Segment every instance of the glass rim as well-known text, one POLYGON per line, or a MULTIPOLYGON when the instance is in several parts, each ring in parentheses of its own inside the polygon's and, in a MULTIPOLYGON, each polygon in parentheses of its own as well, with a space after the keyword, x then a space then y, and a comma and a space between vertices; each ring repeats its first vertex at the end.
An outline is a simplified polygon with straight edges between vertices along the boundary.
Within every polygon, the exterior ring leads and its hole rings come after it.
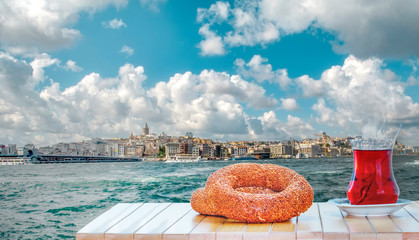
POLYGON ((391 139, 387 138, 386 139, 372 138, 357 138, 353 139, 350 139, 351 146, 353 150, 390 150, 394 148, 395 143, 395 139, 391 139))

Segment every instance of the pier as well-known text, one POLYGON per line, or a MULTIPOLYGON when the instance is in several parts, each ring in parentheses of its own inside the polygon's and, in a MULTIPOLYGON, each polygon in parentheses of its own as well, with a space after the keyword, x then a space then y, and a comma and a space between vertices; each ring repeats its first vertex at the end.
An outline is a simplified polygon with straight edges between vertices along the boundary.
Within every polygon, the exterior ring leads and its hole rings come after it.
POLYGON ((140 158, 115 157, 101 156, 79 156, 57 155, 35 155, 27 157, 20 156, 14 155, 16 156, 0 157, 0 165, 9 165, 32 164, 43 164, 66 163, 89 163, 112 162, 138 162, 143 160, 140 158))
POLYGON ((367 240, 373 239, 410 240, 419 239, 419 201, 415 201, 396 212, 390 215, 382 216, 355 217, 347 214, 335 206, 328 203, 314 203, 309 210, 299 216, 285 222, 254 224, 240 222, 220 217, 202 215, 196 212, 191 208, 190 203, 119 203, 92 221, 76 233, 76 240, 101 239, 143 239, 152 240, 156 239, 212 240, 235 239, 246 240, 251 239, 264 240, 287 239, 291 240, 302 239, 342 240, 346 239, 367 240))
POLYGON ((41 155, 43 156, 32 157, 31 161, 35 164, 41 164, 62 163, 88 163, 109 162, 137 162, 142 160, 139 158, 132 158, 118 157, 96 156, 72 156, 50 155, 41 155))

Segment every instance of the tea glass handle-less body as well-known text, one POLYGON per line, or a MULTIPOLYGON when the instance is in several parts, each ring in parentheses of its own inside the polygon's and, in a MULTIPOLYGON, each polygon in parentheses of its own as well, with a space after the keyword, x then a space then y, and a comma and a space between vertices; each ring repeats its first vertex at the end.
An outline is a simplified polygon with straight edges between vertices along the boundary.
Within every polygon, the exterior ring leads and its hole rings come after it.
POLYGON ((354 205, 387 204, 391 204, 397 201, 399 194, 399 189, 393 174, 392 163, 392 156, 393 140, 391 139, 380 140, 376 139, 355 139, 351 141, 354 154, 354 168, 351 180, 347 189, 347 195, 350 202, 354 205))

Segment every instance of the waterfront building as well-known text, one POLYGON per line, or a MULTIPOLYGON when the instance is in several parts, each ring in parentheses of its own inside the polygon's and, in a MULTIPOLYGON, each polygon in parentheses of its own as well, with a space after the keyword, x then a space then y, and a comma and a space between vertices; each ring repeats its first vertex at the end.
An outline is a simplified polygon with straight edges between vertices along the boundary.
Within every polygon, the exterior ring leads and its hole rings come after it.
POLYGON ((106 143, 101 141, 94 143, 94 147, 96 152, 98 156, 105 156, 106 154, 106 143))
POLYGON ((229 155, 228 148, 224 147, 221 147, 221 152, 220 157, 224 158, 229 157, 230 153, 229 155))
POLYGON ((321 151, 321 146, 318 144, 310 144, 302 143, 304 144, 300 144, 300 153, 302 154, 306 157, 315 157, 320 156, 322 152, 321 151))
POLYGON ((208 149, 208 157, 213 158, 217 157, 216 156, 215 153, 215 149, 211 147, 211 148, 208 149))
POLYGON ((200 147, 201 153, 203 157, 208 157, 209 155, 209 145, 207 144, 201 144, 200 147))
POLYGON ((293 155, 293 150, 292 145, 280 143, 278 144, 276 144, 270 145, 269 152, 270 150, 270 158, 277 158, 288 157, 293 155))
POLYGON ((8 144, 6 147, 6 154, 11 155, 17 154, 17 148, 16 144, 8 144))
POLYGON ((171 143, 167 143, 165 148, 166 154, 166 158, 168 158, 174 156, 179 153, 179 145, 181 144, 172 142, 171 143))
POLYGON ((133 157, 137 156, 136 150, 135 146, 131 145, 129 145, 125 147, 125 152, 124 156, 127 157, 133 157))
POLYGON ((215 146, 214 144, 215 156, 216 157, 221 157, 221 145, 217 144, 215 146))
POLYGON ((234 155, 237 156, 243 156, 247 154, 248 147, 243 145, 238 145, 240 146, 234 146, 234 155))
POLYGON ((54 150, 54 148, 50 146, 44 146, 46 147, 41 147, 39 148, 39 152, 42 156, 43 155, 53 154, 54 150))
POLYGON ((179 152, 177 153, 182 154, 192 154, 192 148, 193 144, 192 143, 188 143, 182 142, 183 143, 179 143, 179 152))
POLYGON ((110 142, 106 144, 106 155, 110 157, 116 157, 118 153, 118 144, 113 142, 110 142))
POLYGON ((192 150, 192 155, 195 156, 199 156, 200 155, 199 152, 200 154, 199 146, 195 145, 193 145, 192 150))

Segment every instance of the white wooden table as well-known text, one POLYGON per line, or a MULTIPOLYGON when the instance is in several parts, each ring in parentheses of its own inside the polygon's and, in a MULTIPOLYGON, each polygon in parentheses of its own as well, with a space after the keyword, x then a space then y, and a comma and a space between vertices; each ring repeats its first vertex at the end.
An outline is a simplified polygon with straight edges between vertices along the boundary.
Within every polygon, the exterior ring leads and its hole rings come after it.
POLYGON ((189 203, 119 203, 92 221, 76 233, 76 240, 89 239, 174 239, 178 240, 211 239, 217 240, 230 239, 273 239, 357 239, 419 240, 419 200, 411 204, 389 216, 375 217, 357 217, 348 215, 329 203, 316 203, 306 212, 288 221, 279 223, 249 224, 218 217, 201 215, 193 210, 189 203))

